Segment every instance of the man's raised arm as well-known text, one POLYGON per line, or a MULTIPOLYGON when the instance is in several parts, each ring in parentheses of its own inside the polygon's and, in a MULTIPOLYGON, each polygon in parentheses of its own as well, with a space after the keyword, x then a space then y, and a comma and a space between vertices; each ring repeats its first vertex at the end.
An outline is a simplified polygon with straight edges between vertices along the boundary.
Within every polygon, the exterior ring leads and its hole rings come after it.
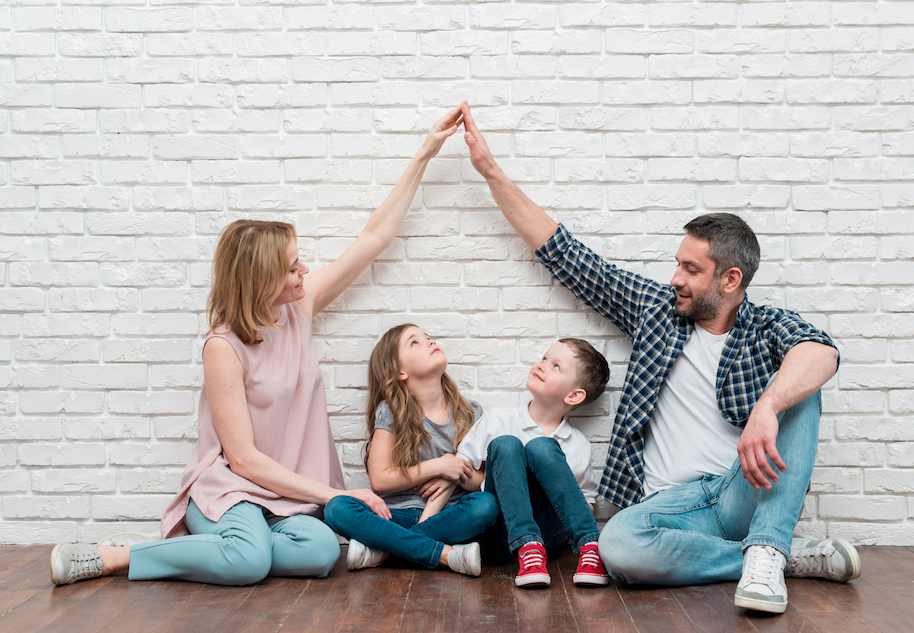
POLYGON ((524 194, 498 167, 485 141, 472 118, 468 104, 464 103, 462 107, 463 111, 466 142, 469 148, 472 165, 485 179, 500 210, 516 232, 533 251, 537 250, 558 230, 558 224, 524 194))

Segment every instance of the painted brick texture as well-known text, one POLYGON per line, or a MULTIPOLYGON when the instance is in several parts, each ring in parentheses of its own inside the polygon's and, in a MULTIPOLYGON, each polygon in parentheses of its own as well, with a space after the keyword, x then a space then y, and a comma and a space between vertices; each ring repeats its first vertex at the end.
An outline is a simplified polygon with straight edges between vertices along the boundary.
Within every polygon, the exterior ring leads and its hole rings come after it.
MULTIPOLYGON (((209 264, 218 231, 239 216, 295 222, 305 262, 314 269, 339 256, 395 181, 431 122, 466 98, 501 165, 547 212, 608 258, 663 282, 669 281, 682 225, 699 212, 737 212, 759 233, 764 261, 749 294, 753 301, 793 309, 834 336, 844 353, 840 373, 826 385, 817 465, 802 521, 806 530, 881 545, 914 545, 914 94, 914 2, 520 2, 222 1, 134 3, 115 0, 64 0, 60 3, 12 2, 0 5, 0 543, 91 541, 124 528, 149 530, 174 491, 195 437, 209 264)), ((595 466, 600 472, 630 346, 618 331, 556 286, 499 214, 458 134, 432 163, 398 239, 314 324, 334 433, 350 486, 367 485, 360 463, 368 354, 382 331, 402 321, 416 322, 442 341, 461 389, 487 407, 519 404, 525 370, 558 335, 585 336, 611 359, 611 390, 573 420, 592 440, 595 466)))

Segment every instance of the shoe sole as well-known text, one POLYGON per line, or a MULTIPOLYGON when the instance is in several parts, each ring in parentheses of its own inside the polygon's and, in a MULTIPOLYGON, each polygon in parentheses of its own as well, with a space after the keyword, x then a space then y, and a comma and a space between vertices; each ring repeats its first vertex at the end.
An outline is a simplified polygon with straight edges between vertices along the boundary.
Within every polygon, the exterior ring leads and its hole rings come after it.
POLYGON ((50 560, 51 566, 51 575, 53 585, 58 585, 58 578, 56 566, 56 557, 59 550, 62 544, 57 544, 52 551, 50 560))
POLYGON ((845 583, 860 577, 862 570, 862 564, 855 547, 849 542, 843 539, 835 538, 833 540, 836 546, 841 546, 839 551, 843 550, 843 554, 850 559, 851 565, 851 575, 845 579, 836 581, 845 583))
POLYGON ((124 536, 132 536, 141 537, 142 540, 134 544, 143 544, 149 542, 155 542, 161 539, 161 531, 146 533, 124 532, 113 534, 103 539, 96 544, 98 545, 112 547, 128 547, 121 545, 114 545, 107 542, 124 536))
POLYGON ((772 613, 784 613, 788 603, 773 603, 762 600, 755 599, 743 596, 736 595, 734 598, 734 605, 741 608, 772 613))
POLYGON ((573 575, 573 584, 580 586, 606 586, 609 582, 609 577, 604 577, 588 575, 573 575))
POLYGON ((530 575, 515 578, 515 583, 517 587, 525 587, 529 588, 550 586, 551 578, 549 575, 539 574, 530 574, 530 575))

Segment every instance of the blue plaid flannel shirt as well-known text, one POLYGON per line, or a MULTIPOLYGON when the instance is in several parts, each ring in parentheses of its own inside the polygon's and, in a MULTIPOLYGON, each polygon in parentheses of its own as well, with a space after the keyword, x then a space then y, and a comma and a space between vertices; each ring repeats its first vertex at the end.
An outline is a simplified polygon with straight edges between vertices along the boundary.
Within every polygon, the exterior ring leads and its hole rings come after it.
MULTIPOLYGON (((605 261, 561 227, 536 253, 553 277, 598 313, 610 320, 632 340, 632 351, 600 485, 600 494, 616 506, 625 507, 641 501, 643 494, 643 475, 644 425, 649 421, 662 385, 693 329, 692 321, 676 314, 676 293, 672 287, 621 269, 605 261)), ((741 429, 746 423, 752 408, 788 351, 798 342, 813 341, 836 347, 829 336, 806 322, 795 312, 752 304, 746 299, 738 309, 736 323, 725 342, 716 379, 717 402, 724 419, 741 429)))

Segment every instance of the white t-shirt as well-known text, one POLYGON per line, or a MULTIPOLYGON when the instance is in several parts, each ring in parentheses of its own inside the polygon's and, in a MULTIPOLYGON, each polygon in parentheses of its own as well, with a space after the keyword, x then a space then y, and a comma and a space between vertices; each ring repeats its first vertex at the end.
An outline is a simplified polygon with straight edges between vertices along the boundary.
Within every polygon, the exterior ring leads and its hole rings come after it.
POLYGON ((693 332, 673 366, 660 391, 659 397, 645 432, 644 457, 644 497, 662 490, 701 479, 705 474, 719 476, 729 471, 737 457, 736 449, 742 430, 725 421, 718 408, 716 396, 716 378, 720 357, 727 334, 714 335, 695 324, 693 332))
MULTIPOLYGON (((544 436, 542 430, 530 416, 527 403, 517 408, 496 408, 488 410, 476 423, 462 440, 456 454, 470 463, 476 470, 486 461, 488 445, 497 437, 508 435, 516 437, 525 445, 534 438, 544 436)), ((594 503, 597 493, 597 485, 593 477, 590 443, 584 435, 563 419, 561 423, 551 435, 558 443, 566 456, 566 460, 588 503, 594 503)))

